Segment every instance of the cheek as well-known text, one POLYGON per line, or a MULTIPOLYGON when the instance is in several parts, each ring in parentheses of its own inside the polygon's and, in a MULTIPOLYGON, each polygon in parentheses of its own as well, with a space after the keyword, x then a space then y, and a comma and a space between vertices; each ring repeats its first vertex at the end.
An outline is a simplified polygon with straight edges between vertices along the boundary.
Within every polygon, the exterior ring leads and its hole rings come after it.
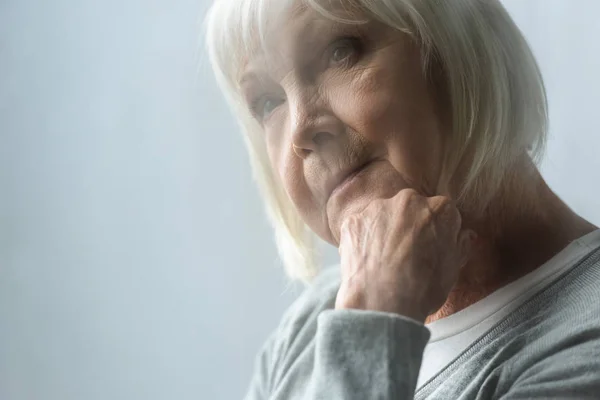
POLYGON ((368 68, 339 78, 339 84, 332 86, 330 98, 330 103, 336 114, 346 125, 372 143, 383 142, 389 132, 383 129, 388 125, 387 121, 391 112, 395 109, 393 102, 395 97, 392 91, 384 85, 385 77, 383 71, 379 71, 372 68, 368 68))
POLYGON ((287 195, 304 222, 315 232, 323 238, 329 238, 330 234, 327 227, 324 211, 325 205, 319 202, 312 193, 307 183, 304 170, 304 165, 303 160, 294 153, 291 143, 282 142, 272 143, 267 146, 273 172, 280 181, 275 184, 283 186, 287 195))
POLYGON ((345 123, 371 143, 375 143, 386 149, 388 159, 397 171, 416 189, 428 194, 436 192, 437 178, 442 156, 441 128, 426 79, 422 75, 419 63, 411 63, 399 60, 381 62, 381 68, 373 66, 354 73, 352 77, 341 78, 338 85, 333 89, 331 99, 336 113, 345 123))
POLYGON ((285 130, 285 120, 279 116, 277 118, 273 118, 265 133, 265 143, 271 166, 271 168, 279 182, 285 184, 289 174, 288 171, 290 167, 289 152, 290 143, 285 130))
POLYGON ((320 209, 316 205, 314 199, 305 179, 303 164, 303 160, 295 154, 290 142, 283 135, 276 138, 272 138, 267 141, 267 148, 272 170, 278 180, 277 184, 283 186, 288 196, 305 220, 310 217, 310 212, 320 209))

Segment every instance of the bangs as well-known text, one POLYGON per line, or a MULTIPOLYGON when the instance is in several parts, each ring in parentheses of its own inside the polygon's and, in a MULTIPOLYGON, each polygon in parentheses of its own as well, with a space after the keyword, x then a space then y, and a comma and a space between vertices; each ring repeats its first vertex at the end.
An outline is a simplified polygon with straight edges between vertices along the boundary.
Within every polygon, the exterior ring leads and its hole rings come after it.
POLYGON ((207 41, 209 57, 214 71, 232 91, 239 92, 238 78, 242 70, 249 61, 266 48, 268 32, 273 28, 275 21, 281 21, 293 11, 292 7, 296 8, 305 4, 304 0, 227 0, 214 3, 207 16, 206 23, 207 41))

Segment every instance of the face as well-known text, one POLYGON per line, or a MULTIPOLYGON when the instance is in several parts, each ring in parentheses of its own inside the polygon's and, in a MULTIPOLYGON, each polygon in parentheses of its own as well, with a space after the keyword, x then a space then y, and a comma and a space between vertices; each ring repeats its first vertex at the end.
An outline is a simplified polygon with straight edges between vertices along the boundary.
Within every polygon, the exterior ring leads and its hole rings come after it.
POLYGON ((336 23, 307 8, 296 12, 270 35, 267 48, 248 62, 241 76, 240 86, 249 108, 262 127, 271 164, 303 219, 321 238, 337 246, 341 224, 348 215, 361 212, 372 200, 391 198, 401 190, 410 187, 427 196, 440 194, 439 180, 444 144, 448 126, 438 92, 431 79, 424 76, 419 47, 405 34, 376 22, 360 25, 336 23))

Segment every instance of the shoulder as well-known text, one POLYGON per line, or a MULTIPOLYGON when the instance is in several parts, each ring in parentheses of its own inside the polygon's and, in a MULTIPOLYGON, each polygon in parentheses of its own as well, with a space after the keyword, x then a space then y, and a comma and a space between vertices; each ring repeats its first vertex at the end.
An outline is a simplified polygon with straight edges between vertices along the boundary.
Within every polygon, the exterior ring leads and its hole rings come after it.
MULTIPOLYGON (((268 337, 255 359, 254 374, 246 398, 251 399, 269 397, 275 388, 292 391, 291 387, 280 386, 280 381, 285 378, 298 375, 307 376, 312 365, 311 353, 313 349, 317 323, 317 318, 321 311, 334 307, 340 279, 339 266, 323 269, 311 283, 305 287, 302 293, 286 311, 281 319, 279 325, 268 337)), ((294 381, 302 382, 302 380, 288 379, 288 385, 294 386, 294 381)))
POLYGON ((600 249, 590 249, 587 255, 572 268, 559 277, 548 287, 535 295, 478 339, 448 367, 426 385, 418 398, 439 390, 448 392, 444 398, 459 398, 466 388, 475 389, 481 398, 516 399, 534 399, 548 398, 573 399, 596 398, 589 393, 600 393, 600 249))
POLYGON ((529 332, 530 337, 538 339, 548 344, 558 345, 564 342, 572 342, 573 338, 584 332, 595 332, 595 334, 587 336, 589 340, 598 340, 600 336, 600 247, 590 251, 572 268, 555 280, 553 284, 534 297, 523 307, 522 318, 527 325, 531 325, 529 332))
POLYGON ((264 344, 256 359, 257 382, 262 382, 256 386, 260 387, 268 393, 277 385, 284 376, 290 376, 296 373, 306 375, 312 364, 312 354, 317 327, 317 320, 320 313, 325 310, 334 308, 335 300, 340 283, 339 266, 333 266, 324 269, 306 286, 301 294, 284 313, 277 328, 271 334, 264 344))
POLYGON ((337 294, 340 284, 340 277, 339 266, 336 265, 322 269, 314 279, 304 287, 302 292, 298 298, 292 303, 284 313, 277 327, 270 337, 271 346, 276 347, 276 352, 280 354, 285 353, 287 348, 291 346, 294 342, 300 340, 305 341, 311 337, 311 332, 316 330, 317 319, 320 313, 325 310, 334 308, 337 294))
POLYGON ((561 398, 570 399, 574 396, 600 392, 600 248, 591 251, 584 259, 531 302, 529 309, 536 309, 521 322, 526 329, 516 325, 515 330, 519 331, 511 345, 518 344, 519 351, 510 359, 509 368, 505 369, 505 382, 511 382, 511 393, 517 393, 526 397, 534 397, 540 393, 554 393, 561 398))
POLYGON ((340 273, 338 264, 323 269, 304 289, 301 295, 292 304, 286 311, 283 316, 279 328, 280 334, 287 335, 292 335, 297 331, 308 324, 316 323, 316 319, 321 312, 325 310, 334 308, 336 295, 340 285, 340 273))
MULTIPOLYGON (((600 326, 600 272, 600 246, 589 251, 573 268, 563 274, 544 294, 547 301, 545 305, 548 309, 545 315, 554 315, 561 316, 553 321, 555 326, 568 325, 587 325, 600 326)), ((541 303, 542 299, 537 301, 541 303)))

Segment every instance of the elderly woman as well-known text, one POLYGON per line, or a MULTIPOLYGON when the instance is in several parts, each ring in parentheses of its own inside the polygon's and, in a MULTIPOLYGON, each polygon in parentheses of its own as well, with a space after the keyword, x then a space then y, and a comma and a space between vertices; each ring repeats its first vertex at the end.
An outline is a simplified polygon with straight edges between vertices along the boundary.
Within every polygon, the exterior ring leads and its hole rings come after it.
POLYGON ((291 307, 260 353, 247 399, 600 399, 600 229, 574 213, 548 187, 536 167, 545 142, 547 123, 545 90, 538 66, 523 36, 498 0, 218 0, 209 12, 207 37, 212 65, 221 86, 243 126, 255 177, 262 191, 286 268, 291 276, 310 282, 305 294, 291 307), (315 235, 339 248, 341 266, 317 274, 312 255, 315 235))

